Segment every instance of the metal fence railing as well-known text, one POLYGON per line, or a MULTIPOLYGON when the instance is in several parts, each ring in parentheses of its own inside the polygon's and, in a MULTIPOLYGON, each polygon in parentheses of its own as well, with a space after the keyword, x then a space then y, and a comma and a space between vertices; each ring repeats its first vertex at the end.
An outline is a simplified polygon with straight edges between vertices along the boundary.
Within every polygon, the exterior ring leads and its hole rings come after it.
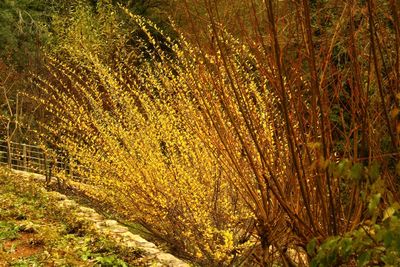
POLYGON ((84 180, 83 177, 78 174, 77 170, 82 170, 89 169, 76 163, 66 157, 58 156, 55 157, 47 155, 45 151, 39 146, 21 143, 12 142, 8 142, 4 140, 0 140, 0 164, 5 165, 9 164, 12 169, 36 173, 44 175, 48 178, 52 177, 54 174, 62 172, 73 180, 80 181, 84 180))

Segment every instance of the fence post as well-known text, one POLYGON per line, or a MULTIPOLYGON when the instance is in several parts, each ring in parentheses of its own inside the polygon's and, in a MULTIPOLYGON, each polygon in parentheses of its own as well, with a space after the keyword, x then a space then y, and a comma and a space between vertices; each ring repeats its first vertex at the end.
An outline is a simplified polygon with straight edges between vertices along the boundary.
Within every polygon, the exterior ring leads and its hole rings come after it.
POLYGON ((27 171, 27 149, 26 144, 22 144, 23 148, 23 165, 24 171, 27 171))
POLYGON ((7 160, 8 168, 12 169, 11 168, 12 162, 11 147, 11 141, 7 139, 6 141, 7 145, 7 153, 8 155, 7 160))
POLYGON ((48 165, 46 153, 47 152, 43 151, 44 168, 44 172, 46 183, 47 186, 49 182, 48 181, 50 180, 49 177, 50 168, 49 170, 48 165))

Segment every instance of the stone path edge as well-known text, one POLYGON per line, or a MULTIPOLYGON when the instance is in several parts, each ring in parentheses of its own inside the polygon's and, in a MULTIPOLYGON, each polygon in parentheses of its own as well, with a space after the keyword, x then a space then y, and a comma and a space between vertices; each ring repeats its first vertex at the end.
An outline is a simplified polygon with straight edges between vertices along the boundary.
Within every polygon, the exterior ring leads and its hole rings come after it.
MULTIPOLYGON (((146 240, 139 235, 131 233, 128 228, 122 225, 115 220, 110 220, 105 218, 93 209, 80 205, 73 200, 69 200, 67 196, 56 191, 48 191, 42 187, 44 193, 48 195, 51 199, 55 200, 55 205, 60 208, 68 211, 77 219, 82 220, 86 223, 96 232, 100 235, 108 238, 112 238, 116 243, 122 247, 136 249, 142 252, 151 262, 151 266, 168 267, 187 267, 192 266, 187 263, 179 259, 173 255, 162 251, 153 243, 146 240)), ((11 170, 13 173, 38 180, 45 181, 45 177, 43 175, 16 170, 11 170)))

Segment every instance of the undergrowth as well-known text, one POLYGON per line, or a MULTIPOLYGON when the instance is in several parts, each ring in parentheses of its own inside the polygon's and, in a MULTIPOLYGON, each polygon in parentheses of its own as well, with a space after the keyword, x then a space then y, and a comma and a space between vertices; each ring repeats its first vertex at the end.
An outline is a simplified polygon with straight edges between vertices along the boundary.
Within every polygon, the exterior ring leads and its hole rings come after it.
POLYGON ((57 207, 54 200, 45 193, 38 183, 25 177, 0 168, 0 263, 9 266, 115 266, 142 266, 146 264, 140 261, 140 255, 139 251, 124 250, 108 239, 92 232, 85 224, 78 220, 74 220, 69 211, 63 210, 57 207))

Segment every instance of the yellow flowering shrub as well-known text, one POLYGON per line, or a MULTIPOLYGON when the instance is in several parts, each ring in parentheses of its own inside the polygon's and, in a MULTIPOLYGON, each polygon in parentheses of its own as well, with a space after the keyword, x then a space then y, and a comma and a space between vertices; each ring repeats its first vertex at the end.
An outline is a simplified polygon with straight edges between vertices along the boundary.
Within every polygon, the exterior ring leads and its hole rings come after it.
POLYGON ((136 47, 129 47, 127 33, 119 29, 118 15, 102 16, 98 23, 105 30, 87 31, 86 23, 73 23, 60 50, 63 56, 47 55, 49 77, 35 77, 35 82, 44 94, 37 100, 45 105, 52 121, 43 123, 46 138, 68 155, 74 171, 86 178, 83 190, 112 207, 115 211, 141 223, 155 235, 167 242, 176 254, 207 266, 238 264, 245 260, 260 265, 281 261, 303 265, 307 263, 304 249, 312 236, 325 237, 339 230, 344 221, 359 221, 361 210, 347 213, 346 208, 339 208, 340 176, 334 177, 329 171, 330 162, 326 142, 321 146, 321 138, 328 136, 321 121, 326 115, 316 105, 317 97, 310 86, 310 73, 300 68, 292 70, 290 65, 282 67, 277 48, 265 46, 265 42, 279 42, 268 35, 256 42, 239 40, 228 33, 213 17, 213 11, 209 9, 210 24, 200 41, 189 41, 178 31, 174 40, 151 22, 125 11, 140 34, 135 42, 136 47), (116 28, 106 36, 123 36, 114 45, 111 59, 104 56, 109 55, 103 32, 107 33, 112 24, 116 28), (202 45, 205 39, 211 40, 209 46, 202 45), (286 78, 284 69, 293 73, 286 78), (89 36, 78 38, 82 32, 89 36), (336 218, 346 218, 339 222, 336 218))
POLYGON ((48 73, 33 80, 44 94, 35 98, 48 109, 48 120, 42 123, 45 138, 58 148, 58 153, 67 156, 73 171, 86 178, 80 182, 82 190, 102 201, 118 212, 142 224, 156 236, 166 241, 177 254, 205 266, 234 265, 273 265, 278 261, 287 266, 308 264, 307 245, 311 240, 314 247, 330 236, 336 236, 353 229, 367 219, 365 200, 371 192, 368 188, 381 175, 382 186, 390 190, 382 201, 390 203, 398 196, 398 135, 400 131, 398 100, 400 70, 399 41, 398 16, 394 1, 328 2, 323 5, 306 1, 221 1, 184 1, 179 5, 188 15, 186 25, 171 34, 165 34, 156 24, 114 6, 110 0, 97 0, 97 7, 88 7, 84 0, 79 0, 66 19, 53 19, 61 42, 46 58, 48 73), (230 8, 235 13, 234 22, 226 17, 230 8))
MULTIPOLYGON (((85 182, 91 185, 87 193, 109 204, 115 211, 141 223, 154 234, 167 242, 177 254, 205 264, 229 263, 240 257, 242 252, 249 250, 255 242, 243 228, 253 224, 254 215, 243 200, 237 188, 241 184, 231 183, 239 179, 229 165, 225 166, 223 156, 210 140, 217 134, 208 128, 203 105, 197 101, 191 86, 201 86, 198 75, 207 74, 210 80, 212 73, 201 73, 193 60, 198 56, 190 45, 183 42, 171 46, 175 59, 168 58, 161 49, 156 48, 153 60, 144 62, 139 66, 130 66, 121 59, 117 69, 112 69, 88 51, 83 64, 78 64, 73 57, 68 61, 48 55, 48 67, 51 78, 36 77, 35 81, 45 94, 39 100, 55 118, 52 123, 43 123, 47 139, 51 137, 52 143, 67 153, 74 171, 87 178, 85 182), (187 58, 187 53, 193 53, 193 58, 187 58), (80 170, 79 165, 88 167, 80 170)), ((133 17, 155 46, 147 27, 156 27, 138 17, 133 17)), ((85 52, 80 50, 79 61, 85 52)))

